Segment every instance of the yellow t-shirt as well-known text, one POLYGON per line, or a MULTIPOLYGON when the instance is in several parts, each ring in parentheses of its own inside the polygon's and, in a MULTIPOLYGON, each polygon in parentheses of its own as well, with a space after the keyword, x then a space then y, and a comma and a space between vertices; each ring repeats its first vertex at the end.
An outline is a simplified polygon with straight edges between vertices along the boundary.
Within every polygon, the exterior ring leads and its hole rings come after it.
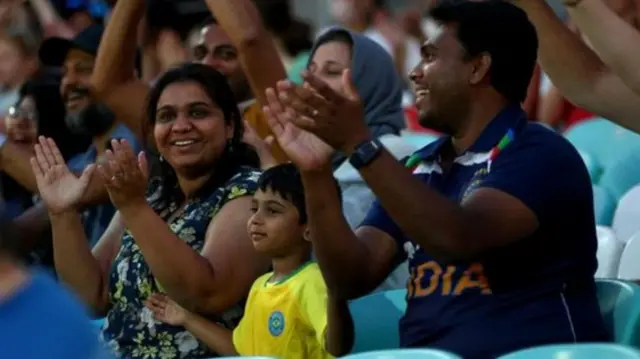
POLYGON ((239 354, 243 356, 259 355, 264 356, 273 356, 285 359, 321 359, 334 358, 325 349, 325 334, 327 326, 327 289, 317 264, 310 262, 288 277, 278 282, 269 283, 272 273, 265 274, 256 280, 252 287, 246 304, 244 316, 233 333, 233 343, 239 354))
MULTIPOLYGON (((256 131, 259 137, 263 139, 273 134, 270 127, 267 122, 265 117, 259 104, 254 101, 242 109, 244 118, 256 131)), ((274 142, 271 153, 278 163, 284 163, 290 161, 276 140, 274 142)))

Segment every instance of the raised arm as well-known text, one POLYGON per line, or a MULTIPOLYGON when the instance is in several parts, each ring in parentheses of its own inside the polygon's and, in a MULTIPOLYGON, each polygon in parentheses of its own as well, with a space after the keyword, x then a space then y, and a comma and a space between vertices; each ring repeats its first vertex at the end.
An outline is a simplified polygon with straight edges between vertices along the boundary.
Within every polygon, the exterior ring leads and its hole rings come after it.
POLYGON ((252 90, 256 98, 261 105, 267 105, 264 93, 267 88, 275 86, 276 82, 286 78, 286 72, 272 38, 264 26, 258 10, 251 0, 206 0, 207 5, 216 18, 220 25, 230 37, 234 45, 238 48, 240 60, 252 90))
POLYGON ((92 253, 82 224, 81 216, 78 211, 82 196, 89 185, 94 167, 89 167, 78 179, 67 167, 61 154, 53 141, 54 140, 41 138, 35 148, 35 157, 31 159, 31 166, 36 179, 40 195, 48 210, 52 229, 55 265, 59 275, 96 314, 104 314, 107 309, 107 276, 113 259, 119 247, 120 239, 124 230, 119 215, 115 215, 110 224, 92 253))
POLYGON ((143 139, 143 129, 145 110, 145 105, 149 90, 149 86, 134 76, 137 41, 137 31, 144 14, 144 0, 129 0, 117 2, 104 33, 97 56, 92 78, 92 88, 94 96, 107 105, 116 115, 117 119, 127 125, 136 135, 139 139, 143 139))
POLYGON ((542 0, 512 0, 512 2, 527 12, 529 18, 537 29, 539 43, 539 61, 543 70, 549 77, 553 83, 570 101, 587 110, 637 132, 640 132, 640 122, 636 117, 640 110, 640 98, 618 78, 585 43, 556 17, 552 9, 542 0))
POLYGON ((583 0, 572 6, 567 6, 572 20, 577 26, 581 33, 587 37, 591 45, 600 57, 619 77, 631 89, 640 97, 640 68, 637 64, 640 60, 640 49, 634 45, 640 43, 640 32, 617 14, 601 0, 583 0))
POLYGON ((73 37, 75 34, 73 30, 59 15, 49 0, 29 0, 29 3, 33 9, 37 17, 40 24, 44 30, 45 36, 50 37, 58 36, 69 39, 73 37))

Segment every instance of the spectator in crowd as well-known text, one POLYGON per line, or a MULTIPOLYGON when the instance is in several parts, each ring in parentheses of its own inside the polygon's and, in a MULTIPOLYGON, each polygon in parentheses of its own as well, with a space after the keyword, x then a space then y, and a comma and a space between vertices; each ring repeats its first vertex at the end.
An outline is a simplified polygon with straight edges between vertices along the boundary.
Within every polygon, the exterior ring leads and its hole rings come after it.
POLYGON ((251 200, 259 174, 247 167, 257 165, 257 155, 241 142, 243 128, 233 95, 224 76, 206 65, 189 64, 165 73, 152 88, 147 105, 147 126, 153 134, 154 146, 161 155, 161 177, 153 182, 146 198, 148 166, 144 154, 136 155, 129 142, 114 140, 99 168, 112 201, 118 210, 106 232, 92 252, 89 247, 70 191, 81 192, 95 166, 88 168, 79 181, 66 168, 53 141, 41 140, 36 149, 37 161, 32 161, 42 198, 48 205, 51 216, 57 273, 98 315, 107 314, 102 333, 105 341, 125 358, 156 358, 165 357, 198 358, 212 354, 184 329, 156 323, 148 309, 144 309, 144 301, 155 292, 165 293, 189 310, 215 318, 233 328, 242 314, 242 303, 255 279, 266 271, 269 262, 256 253, 246 232, 246 223, 250 216, 251 200))
POLYGON ((36 55, 37 49, 34 45, 29 43, 26 37, 19 34, 14 34, 3 32, 0 37, 0 115, 4 116, 9 108, 17 102, 19 95, 19 90, 22 85, 29 77, 35 73, 38 64, 36 55))
POLYGON ((254 0, 260 12, 266 27, 273 36, 275 43, 290 80, 298 84, 303 83, 300 74, 306 67, 309 60, 309 55, 313 44, 312 37, 311 28, 308 24, 296 19, 291 7, 290 0, 254 0))
POLYGON ((525 11, 535 26, 541 40, 539 58, 543 70, 553 83, 568 100, 578 106, 636 132, 640 132, 640 123, 637 118, 640 111, 640 87, 636 61, 640 56, 633 45, 640 40, 640 34, 629 22, 618 16, 601 0, 584 0, 567 4, 571 20, 593 48, 593 51, 557 17, 549 6, 542 0, 510 0, 525 11))
MULTIPOLYGON (((5 119, 5 126, 8 139, 23 146, 27 146, 31 148, 36 144, 38 135, 50 137, 61 144, 60 149, 64 159, 68 160, 85 151, 91 141, 83 136, 73 134, 67 129, 64 121, 65 109, 59 91, 59 85, 48 82, 54 79, 39 77, 24 83, 19 92, 19 99, 15 106, 11 106, 5 119)), ((5 214, 10 218, 16 217, 33 204, 35 193, 30 191, 8 176, 2 175, 2 187, 5 203, 5 214)))
MULTIPOLYGON (((136 49, 136 37, 138 25, 144 13, 144 0, 133 0, 125 2, 118 2, 112 14, 100 49, 92 86, 98 95, 138 136, 142 136, 141 127, 144 112, 143 105, 149 91, 149 85, 131 77, 136 49)), ((278 72, 269 73, 266 52, 242 55, 239 47, 233 44, 230 38, 231 34, 240 37, 249 30, 239 27, 235 32, 226 31, 212 18, 201 27, 198 44, 192 51, 197 62, 211 66, 227 76, 244 117, 254 128, 261 138, 270 136, 270 131, 260 111, 260 106, 252 99, 252 92, 249 85, 258 86, 260 92, 253 91, 253 93, 263 93, 264 89, 286 75, 282 67, 282 75, 266 85, 258 85, 266 82, 264 76, 277 76, 278 72), (259 69, 243 72, 239 61, 243 57, 260 65, 259 69), (251 79, 251 74, 256 75, 251 79)), ((260 24, 259 16, 250 0, 231 2, 214 0, 213 4, 222 8, 218 13, 226 16, 233 21, 234 14, 246 12, 233 9, 238 6, 244 8, 249 7, 256 12, 257 20, 260 24), (225 10, 229 6, 233 11, 225 10)), ((278 146, 274 148, 255 148, 261 157, 263 152, 282 163, 286 158, 278 146)), ((265 39, 279 62, 279 60, 270 36, 265 39)))
MULTIPOLYGON (((86 150, 90 142, 89 138, 72 134, 66 127, 64 122, 65 110, 60 94, 58 84, 53 82, 48 76, 39 76, 24 84, 20 90, 20 99, 16 105, 9 109, 9 114, 5 119, 8 140, 25 147, 33 148, 38 135, 51 137, 62 144, 60 148, 64 159, 67 160, 86 150)), ((46 214, 46 210, 38 204, 37 193, 26 188, 7 174, 2 173, 0 178, 4 203, 4 219, 9 220, 14 220, 21 234, 21 254, 31 252, 29 258, 31 263, 36 263, 49 267, 53 267, 49 225, 46 215, 33 217, 32 214, 40 212, 46 214)))
POLYGON ((330 292, 344 298, 354 298, 373 290, 387 275, 399 258, 409 258, 411 273, 408 289, 408 307, 400 324, 401 346, 439 348, 473 359, 494 358, 511 351, 543 344, 608 340, 599 308, 594 280, 597 246, 590 179, 578 153, 561 135, 528 121, 521 105, 536 63, 537 41, 535 30, 523 11, 503 1, 469 2, 443 1, 429 13, 439 25, 423 47, 423 60, 411 73, 422 123, 448 135, 418 151, 402 166, 371 135, 364 122, 362 105, 347 70, 344 74, 344 92, 337 92, 312 74, 304 77, 316 95, 284 81, 278 84, 281 100, 270 90, 269 120, 280 144, 302 173, 314 250, 330 292), (331 147, 342 150, 379 199, 354 235, 340 212, 340 201, 332 185, 330 165, 331 147))
POLYGON ((311 243, 308 235, 304 193, 298 170, 291 164, 283 164, 268 169, 261 175, 252 205, 253 214, 247 225, 249 234, 257 251, 271 258, 273 271, 258 278, 253 284, 242 320, 233 332, 186 310, 164 295, 156 294, 146 303, 157 318, 168 324, 184 326, 216 352, 223 355, 265 355, 289 358, 323 359, 332 356, 337 357, 348 353, 353 343, 353 324, 346 301, 336 300, 327 290, 318 265, 311 261, 311 243))
POLYGON ((331 0, 331 12, 338 23, 354 31, 361 32, 382 46, 394 59, 395 67, 399 74, 404 78, 409 72, 420 60, 420 44, 417 40, 406 34, 400 23, 396 21, 387 9, 385 0, 331 0))
MULTIPOLYGON (((140 149, 133 133, 123 125, 117 122, 113 113, 104 105, 92 99, 91 80, 94 66, 95 58, 104 28, 100 25, 94 25, 79 33, 73 40, 58 38, 50 38, 43 43, 40 50, 40 59, 44 65, 52 67, 62 67, 63 73, 60 88, 66 111, 65 123, 72 132, 80 136, 89 136, 93 141, 92 145, 83 153, 71 159, 68 164, 72 171, 76 173, 82 173, 88 166, 101 160, 112 138, 126 139, 138 150, 140 149)), ((91 183, 86 192, 73 194, 83 198, 83 221, 88 240, 93 245, 101 238, 115 212, 115 208, 109 201, 102 182, 98 176, 91 178, 91 183)))
POLYGON ((41 358, 62 359, 111 359, 112 357, 102 346, 83 307, 66 291, 58 286, 52 278, 41 272, 23 267, 18 259, 19 255, 16 251, 20 239, 8 223, 4 223, 0 228, 0 319, 0 343, 4 357, 31 359, 41 358))

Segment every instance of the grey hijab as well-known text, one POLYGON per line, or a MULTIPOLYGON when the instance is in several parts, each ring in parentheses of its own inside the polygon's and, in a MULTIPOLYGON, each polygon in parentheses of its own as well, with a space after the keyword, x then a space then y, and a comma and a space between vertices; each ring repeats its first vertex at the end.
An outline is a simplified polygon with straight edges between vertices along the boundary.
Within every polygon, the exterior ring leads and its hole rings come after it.
MULTIPOLYGON (((309 59, 310 63, 317 48, 330 40, 338 33, 347 35, 352 41, 352 64, 351 68, 353 80, 364 105, 365 115, 365 120, 373 135, 377 138, 386 134, 394 134, 399 135, 401 129, 405 128, 405 116, 402 107, 402 80, 398 75, 391 57, 380 45, 362 34, 356 33, 340 27, 334 27, 325 31, 316 39, 309 59)), ((335 153, 333 161, 334 170, 340 166, 346 158, 342 153, 335 153)))

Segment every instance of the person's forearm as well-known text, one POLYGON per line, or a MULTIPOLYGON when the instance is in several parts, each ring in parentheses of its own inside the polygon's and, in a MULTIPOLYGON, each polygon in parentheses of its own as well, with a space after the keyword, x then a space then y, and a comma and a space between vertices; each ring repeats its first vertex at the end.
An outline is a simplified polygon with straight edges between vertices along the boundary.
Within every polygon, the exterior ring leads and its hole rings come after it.
POLYGON ((106 278, 98 262, 92 253, 83 227, 80 214, 74 211, 60 214, 50 214, 52 230, 55 267, 60 278, 97 314, 102 314, 106 311, 107 303, 107 287, 106 278))
POLYGON ((354 326, 347 302, 329 295, 328 302, 326 345, 326 349, 332 356, 339 357, 347 354, 350 352, 354 342, 354 326))
POLYGON ((47 209, 43 202, 40 202, 28 209, 19 216, 13 219, 12 222, 16 229, 20 232, 21 240, 19 244, 19 249, 21 254, 26 255, 37 247, 42 243, 42 239, 49 236, 45 236, 50 228, 50 223, 47 209))
POLYGON ((373 192, 385 210, 407 237, 412 239, 434 257, 443 261, 466 259, 475 255, 478 250, 482 249, 481 239, 486 237, 486 229, 482 224, 482 220, 472 215, 457 203, 449 199, 427 185, 414 175, 391 155, 387 150, 383 149, 378 157, 368 165, 359 170, 362 177, 373 192))
POLYGON ((191 311, 203 313, 220 313, 229 308, 233 303, 229 303, 225 296, 214 296, 214 294, 223 290, 223 288, 214 288, 214 269, 207 259, 202 256, 174 234, 165 221, 146 203, 142 203, 125 208, 118 208, 127 227, 140 249, 154 276, 169 296, 185 308, 191 311), (219 302, 210 298, 220 298, 219 302))
POLYGON ((287 78, 285 69, 271 36, 264 26, 258 10, 251 0, 206 0, 207 6, 219 21, 220 25, 230 37, 233 43, 238 49, 241 62, 254 95, 260 104, 264 106, 268 105, 264 92, 268 88, 276 86, 276 82, 287 78))
POLYGON ((350 228, 343 215, 340 201, 331 169, 320 172, 302 173, 302 179, 305 190, 305 196, 308 215, 308 224, 311 234, 315 254, 330 292, 343 299, 350 299, 358 297, 366 293, 373 285, 366 282, 369 277, 367 270, 368 266, 369 252, 365 245, 359 240, 350 228))
POLYGON ((205 344, 213 351, 219 355, 228 356, 237 356, 238 354, 234 346, 232 337, 233 333, 229 330, 198 315, 193 313, 188 313, 183 327, 205 344))
POLYGON ((572 20, 577 26, 581 33, 587 37, 593 48, 601 58, 622 80, 628 86, 640 96, 640 71, 638 71, 638 63, 640 59, 640 48, 634 45, 640 43, 640 32, 613 12, 602 0, 583 0, 576 6, 567 8, 572 20))
POLYGON ((46 32, 48 36, 57 36, 70 39, 75 35, 74 31, 60 17, 51 3, 47 0, 28 0, 35 13, 42 28, 48 30, 46 32))
POLYGON ((598 77, 606 68, 598 56, 583 43, 579 37, 575 34, 555 15, 553 11, 545 1, 537 0, 518 0, 513 2, 524 10, 535 27, 538 35, 539 47, 539 60, 543 70, 552 80, 562 93, 572 101, 580 104, 589 101, 590 93, 598 77))
POLYGON ((29 191, 33 193, 38 193, 37 183, 30 163, 30 158, 32 157, 32 153, 31 149, 7 140, 0 149, 0 168, 8 175, 29 191))
POLYGON ((105 30, 99 47, 94 70, 91 78, 93 95, 108 106, 125 125, 135 133, 138 139, 146 140, 143 126, 145 119, 145 104, 149 89, 148 84, 140 81, 135 77, 135 62, 137 46, 138 24, 143 20, 145 0, 129 0, 127 1, 118 1, 105 30))
POLYGON ((129 0, 127 1, 118 1, 103 35, 97 56, 94 70, 92 76, 92 81, 93 89, 99 94, 104 91, 107 91, 114 86, 128 81, 132 78, 135 65, 135 60, 137 45, 137 39, 138 23, 142 20, 144 13, 144 0, 129 0))

